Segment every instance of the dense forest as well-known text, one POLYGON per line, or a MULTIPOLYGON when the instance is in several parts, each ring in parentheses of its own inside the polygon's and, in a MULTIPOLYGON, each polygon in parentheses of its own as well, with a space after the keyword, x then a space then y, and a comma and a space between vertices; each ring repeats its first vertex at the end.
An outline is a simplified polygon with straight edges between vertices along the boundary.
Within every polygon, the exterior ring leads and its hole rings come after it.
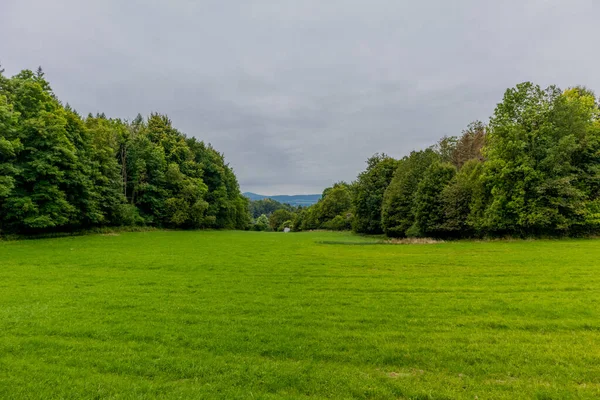
POLYGON ((598 234, 600 230, 600 109, 595 95, 588 89, 576 87, 563 91, 554 86, 543 89, 531 83, 523 83, 506 91, 503 99, 497 106, 488 124, 473 122, 458 137, 444 137, 428 149, 416 150, 399 160, 378 153, 367 161, 367 168, 350 184, 341 182, 325 190, 319 203, 288 216, 294 230, 329 229, 340 230, 353 229, 356 233, 385 234, 392 237, 423 237, 456 238, 494 236, 553 236, 598 234))
POLYGON ((220 153, 207 144, 178 132, 166 115, 152 114, 145 119, 138 115, 132 122, 108 118, 104 115, 82 117, 67 104, 63 105, 56 97, 40 68, 35 73, 27 69, 9 79, 0 72, 0 233, 32 233, 79 230, 105 226, 139 225, 178 228, 214 228, 243 229, 249 226, 248 201, 241 195, 236 177, 220 153))
POLYGON ((383 154, 377 154, 368 159, 366 168, 352 183, 340 182, 325 190, 319 202, 309 207, 294 207, 269 199, 249 202, 241 193, 235 174, 218 151, 207 144, 176 130, 167 116, 155 113, 144 119, 139 115, 131 121, 108 118, 103 114, 83 116, 57 99, 42 71, 25 70, 9 79, 0 70, 0 233, 32 233, 79 230, 107 226, 153 226, 171 228, 212 228, 280 231, 287 227, 295 231, 320 229, 353 231, 368 234, 384 234, 394 237, 432 237, 453 238, 494 236, 587 235, 600 233, 600 109, 594 93, 580 86, 562 91, 553 85, 545 89, 528 82, 507 90, 488 123, 473 122, 458 136, 444 137, 429 148, 414 151, 398 160, 383 154))

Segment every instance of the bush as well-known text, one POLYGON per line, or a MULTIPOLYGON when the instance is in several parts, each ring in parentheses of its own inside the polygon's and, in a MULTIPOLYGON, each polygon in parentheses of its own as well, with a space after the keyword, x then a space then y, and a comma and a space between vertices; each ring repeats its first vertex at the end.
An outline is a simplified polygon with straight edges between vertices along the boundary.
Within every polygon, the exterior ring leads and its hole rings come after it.
POLYGON ((330 230, 342 231, 343 230, 350 230, 352 227, 352 221, 351 214, 347 214, 346 216, 338 215, 332 219, 322 224, 322 228, 330 230))
POLYGON ((278 229, 278 231, 284 231, 286 227, 292 229, 293 225, 293 222, 290 220, 288 220, 283 223, 282 223, 278 229))
POLYGON ((290 221, 293 217, 293 213, 287 210, 283 209, 277 209, 268 219, 268 224, 271 230, 275 231, 279 230, 284 222, 290 221))
POLYGON ((117 214, 118 215, 117 220, 120 225, 125 226, 136 226, 145 224, 145 220, 140 215, 138 209, 134 205, 128 204, 119 204, 117 214))
POLYGON ((270 229, 269 222, 269 218, 264 214, 261 215, 261 216, 257 218, 254 225, 253 226, 253 230, 258 231, 267 231, 270 229))
POLYGON ((414 223, 411 227, 406 230, 405 235, 406 237, 410 238, 414 238, 423 237, 423 234, 416 223, 414 223))

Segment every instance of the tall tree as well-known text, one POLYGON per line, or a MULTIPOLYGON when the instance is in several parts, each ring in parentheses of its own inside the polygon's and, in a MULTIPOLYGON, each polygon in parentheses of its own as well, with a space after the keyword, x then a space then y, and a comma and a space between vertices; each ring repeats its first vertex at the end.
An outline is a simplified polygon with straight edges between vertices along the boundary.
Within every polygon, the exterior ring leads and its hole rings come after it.
POLYGON ((0 94, 0 191, 0 215, 2 208, 3 200, 11 194, 15 186, 15 177, 18 171, 14 164, 18 152, 22 150, 22 145, 18 136, 18 128, 19 114, 13 110, 13 106, 9 104, 5 95, 0 94))
POLYGON ((576 166, 573 159, 581 148, 581 141, 587 138, 582 129, 577 129, 579 125, 588 126, 592 124, 589 115, 576 116, 571 110, 565 114, 564 110, 570 108, 566 98, 559 89, 553 86, 543 90, 539 86, 526 82, 506 91, 503 102, 498 105, 490 122, 490 132, 485 153, 486 159, 484 175, 487 186, 492 195, 492 200, 485 210, 484 223, 488 230, 499 232, 512 232, 520 234, 566 233, 578 216, 585 213, 585 191, 576 185, 576 166))
POLYGON ((293 219, 293 212, 283 209, 277 209, 269 218, 269 225, 272 231, 276 231, 283 230, 283 225, 284 223, 293 219))
POLYGON ((469 237, 477 233, 479 215, 478 213, 484 200, 482 198, 482 182, 481 178, 483 163, 476 159, 471 159, 465 163, 462 167, 441 193, 444 220, 441 230, 450 236, 459 237, 469 237))
POLYGON ((473 159, 483 161, 483 155, 482 151, 485 144, 486 134, 486 126, 480 121, 474 121, 468 125, 467 129, 463 131, 461 137, 457 140, 454 148, 451 162, 459 169, 467 162, 473 159))
POLYGON ((419 183, 427 169, 433 163, 439 160, 439 154, 430 148, 422 151, 414 151, 408 156, 401 160, 394 174, 391 182, 385 193, 382 211, 382 225, 384 230, 387 235, 397 237, 402 237, 406 236, 408 229, 412 227, 415 222, 415 218, 414 197, 417 191, 419 183))
POLYGON ((345 182, 334 183, 332 187, 325 189, 320 200, 320 220, 323 222, 333 219, 339 215, 344 215, 351 212, 352 202, 351 187, 345 182))
POLYGON ((65 227, 76 222, 78 215, 76 207, 69 200, 69 190, 76 182, 71 181, 79 168, 76 148, 69 139, 67 129, 67 113, 56 100, 47 83, 26 69, 13 78, 2 83, 3 101, 11 104, 10 108, 18 115, 17 129, 3 139, 3 154, 13 155, 12 166, 14 173, 11 180, 12 191, 3 203, 1 219, 3 228, 18 231, 35 231, 44 229, 65 227), (18 144, 23 148, 17 153, 7 147, 6 141, 18 144))
POLYGON ((414 200, 414 207, 415 221, 413 231, 411 232, 413 236, 431 236, 438 237, 443 236, 447 233, 444 227, 446 220, 443 197, 444 190, 448 185, 456 173, 456 169, 453 165, 446 163, 435 162, 426 170, 422 179, 419 183, 414 200))
POLYGON ((0 229, 7 231, 29 232, 76 229, 115 224, 143 224, 187 228, 217 227, 226 228, 246 228, 249 220, 247 200, 242 196, 233 170, 225 163, 223 155, 203 143, 187 137, 175 129, 167 116, 153 113, 146 121, 139 115, 130 123, 109 119, 102 113, 82 119, 77 112, 58 102, 40 67, 35 73, 26 70, 11 78, 0 76, 0 229))
POLYGON ((250 213, 252 218, 257 218, 263 214, 270 216, 274 212, 279 209, 285 209, 289 211, 293 211, 293 207, 287 204, 283 204, 277 201, 270 198, 260 199, 261 200, 251 201, 249 204, 250 213))
POLYGON ((392 179, 394 173, 398 167, 398 161, 384 154, 376 154, 367 160, 367 168, 364 172, 360 173, 354 185, 354 207, 355 213, 353 225, 353 229, 357 232, 375 234, 383 232, 381 221, 382 206, 385 192, 392 179))

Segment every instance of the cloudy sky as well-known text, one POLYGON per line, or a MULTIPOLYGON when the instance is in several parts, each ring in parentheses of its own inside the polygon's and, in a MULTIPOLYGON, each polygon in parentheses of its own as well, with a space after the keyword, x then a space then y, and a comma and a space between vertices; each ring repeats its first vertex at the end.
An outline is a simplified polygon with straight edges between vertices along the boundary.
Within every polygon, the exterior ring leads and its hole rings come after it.
POLYGON ((8 75, 42 65, 58 97, 83 113, 104 111, 108 116, 127 118, 156 111, 168 114, 178 129, 211 143, 224 154, 237 173, 242 190, 268 194, 320 193, 323 188, 339 180, 352 181, 364 167, 366 158, 379 151, 399 158, 414 149, 428 146, 444 135, 457 135, 472 119, 488 120, 506 88, 529 79, 541 85, 555 84, 565 87, 582 83, 600 93, 600 1, 594 0, 424 0, 160 0, 0 0, 0 60, 8 75))

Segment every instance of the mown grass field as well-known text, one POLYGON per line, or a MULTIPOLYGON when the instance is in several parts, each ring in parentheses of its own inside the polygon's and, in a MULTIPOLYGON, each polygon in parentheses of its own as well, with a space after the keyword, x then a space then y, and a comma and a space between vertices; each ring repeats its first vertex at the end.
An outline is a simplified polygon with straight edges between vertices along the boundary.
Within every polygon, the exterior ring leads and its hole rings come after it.
POLYGON ((336 242, 362 243, 369 240, 347 234, 326 233, 182 232, 161 231, 37 240, 0 242, 0 399, 176 398, 181 399, 300 399, 305 398, 414 399, 600 398, 600 241, 588 240, 440 243, 431 245, 349 245, 336 242))

